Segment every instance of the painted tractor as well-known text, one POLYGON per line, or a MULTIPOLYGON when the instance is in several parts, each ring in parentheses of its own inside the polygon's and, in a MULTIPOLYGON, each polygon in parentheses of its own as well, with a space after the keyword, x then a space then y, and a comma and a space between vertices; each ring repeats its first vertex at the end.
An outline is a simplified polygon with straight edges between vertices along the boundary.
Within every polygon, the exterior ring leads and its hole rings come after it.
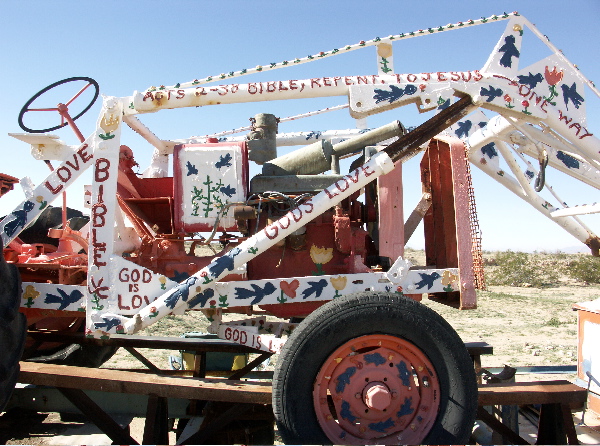
MULTIPOLYGON (((273 407, 280 434, 286 443, 328 444, 419 443, 454 444, 468 441, 477 406, 477 386, 473 365, 461 339, 443 318, 419 302, 423 295, 463 309, 476 308, 476 289, 482 282, 474 203, 470 184, 469 160, 598 252, 598 238, 576 218, 557 215, 561 211, 539 195, 545 185, 545 169, 551 166, 596 187, 599 142, 586 126, 584 88, 597 89, 521 15, 512 13, 367 41, 311 56, 168 86, 152 87, 127 97, 105 97, 95 131, 85 138, 74 121, 89 109, 99 94, 98 84, 91 78, 67 78, 40 91, 22 108, 18 123, 29 133, 13 135, 31 145, 34 158, 47 162, 53 171, 36 186, 22 182, 27 198, 0 222, 5 261, 2 265, 2 348, 12 353, 5 361, 2 393, 8 395, 17 373, 26 316, 28 327, 48 326, 55 330, 83 330, 90 340, 136 333, 167 315, 200 310, 210 319, 210 331, 223 339, 280 355, 273 379, 273 407), (255 113, 248 134, 237 138, 226 133, 163 141, 141 121, 142 115, 189 107, 328 97, 347 97, 347 103, 321 112, 346 108, 360 124, 366 117, 415 103, 421 112, 434 111, 434 116, 409 132, 399 121, 371 130, 365 129, 278 133, 285 120, 268 113, 255 113), (484 67, 471 72, 394 73, 392 43, 405 39, 506 20, 507 25, 484 67), (233 84, 235 77, 301 64, 372 46, 377 49, 378 74, 233 84), (86 199, 89 215, 86 225, 74 227, 63 202, 60 225, 43 224, 58 246, 19 237, 88 169, 93 175, 86 199), (402 164, 421 152, 422 199, 404 225, 402 164), (133 150, 122 142, 122 131, 127 125, 154 147, 151 165, 139 174, 133 150), (424 220, 427 266, 414 266, 403 258, 405 242, 420 221, 424 220), (542 38, 553 54, 524 69, 519 67, 521 40, 524 35, 542 38), (50 109, 38 105, 40 97, 66 85, 77 85, 74 95, 50 109), (62 123, 45 129, 29 128, 28 117, 38 113, 59 113, 62 123), (48 133, 69 124, 80 141, 72 147, 48 133), (227 313, 239 313, 239 321, 223 320, 227 313), (304 146, 282 154, 282 146, 304 146), (77 105, 87 94, 89 105, 77 105), (528 159, 539 160, 539 170, 528 159)), ((83 356, 102 362, 111 352, 95 350, 83 356)))

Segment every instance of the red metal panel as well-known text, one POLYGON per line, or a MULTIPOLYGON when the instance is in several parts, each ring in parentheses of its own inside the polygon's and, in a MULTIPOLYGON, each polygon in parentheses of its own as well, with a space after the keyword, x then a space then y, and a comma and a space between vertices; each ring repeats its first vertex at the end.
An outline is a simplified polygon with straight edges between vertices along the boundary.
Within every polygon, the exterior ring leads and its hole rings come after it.
POLYGON ((402 169, 402 165, 398 164, 394 170, 378 179, 378 184, 379 194, 378 198, 379 208, 379 255, 383 257, 389 257, 392 262, 404 254, 404 230, 402 169))
POLYGON ((476 295, 473 256, 473 244, 470 224, 468 178, 468 174, 465 159, 465 151, 463 142, 456 138, 449 138, 450 152, 452 166, 454 193, 454 199, 456 234, 456 242, 461 289, 460 304, 460 309, 471 309, 476 308, 476 295))

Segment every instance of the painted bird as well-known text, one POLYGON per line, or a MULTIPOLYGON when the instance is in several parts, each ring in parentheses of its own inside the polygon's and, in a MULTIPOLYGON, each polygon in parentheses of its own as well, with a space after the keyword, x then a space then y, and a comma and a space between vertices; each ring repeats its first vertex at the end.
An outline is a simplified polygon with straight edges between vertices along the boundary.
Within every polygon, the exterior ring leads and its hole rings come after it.
POLYGON ((225 186, 220 188, 220 192, 226 195, 231 198, 236 192, 236 188, 232 188, 231 185, 229 185, 225 186))
POLYGON ((210 273, 212 277, 218 277, 226 270, 232 271, 234 266, 234 257, 242 251, 238 248, 235 248, 230 251, 222 256, 213 261, 213 262, 208 268, 210 273))
POLYGON ((315 294, 315 298, 319 298, 321 295, 323 290, 328 284, 327 280, 322 279, 317 282, 313 281, 308 281, 309 287, 302 291, 303 299, 307 299, 309 297, 313 294, 315 294))
POLYGON ((186 166, 188 171, 187 172, 187 176, 198 174, 198 169, 194 166, 196 165, 191 164, 190 161, 187 161, 186 166))
POLYGON ((562 84, 561 87, 565 104, 568 110, 568 103, 570 99, 573 104, 577 110, 585 99, 576 91, 576 84, 574 81, 572 85, 570 88, 566 84, 562 84))
POLYGON ((111 328, 116 327, 121 324, 121 320, 118 318, 112 317, 110 318, 104 317, 101 319, 105 322, 99 323, 94 323, 96 329, 104 328, 105 329, 103 330, 108 332, 111 328))
POLYGON ((220 160, 215 163, 215 168, 216 166, 219 170, 223 167, 229 167, 233 165, 231 163, 232 157, 230 153, 226 153, 225 155, 220 155, 220 160))
POLYGON ((433 287, 435 281, 441 277, 441 276, 438 272, 434 272, 430 274, 424 273, 419 273, 420 277, 421 275, 421 280, 415 284, 418 290, 426 286, 430 289, 433 287))
POLYGON ((491 85, 489 85, 489 90, 484 87, 481 87, 480 91, 480 95, 482 96, 486 96, 487 97, 486 102, 491 102, 496 98, 502 96, 503 92, 503 90, 499 88, 497 89, 495 88, 491 85))
POLYGON ((253 298, 249 305, 254 305, 261 301, 267 296, 271 294, 276 291, 275 287, 271 282, 267 282, 262 288, 255 284, 251 284, 252 291, 246 288, 236 287, 235 290, 235 299, 246 299, 253 298))
POLYGON ((523 84, 528 86, 532 89, 536 87, 538 83, 542 82, 544 78, 543 77, 541 73, 533 74, 529 71, 528 75, 519 75, 517 76, 520 84, 523 84))
POLYGON ((504 53, 499 62, 501 66, 512 68, 512 57, 519 58, 520 54, 519 50, 515 44, 516 40, 514 36, 509 35, 505 37, 505 43, 498 51, 504 53))
POLYGON ((192 285, 197 281, 197 277, 191 276, 182 283, 181 282, 180 287, 177 287, 165 300, 165 305, 173 310, 177 303, 180 299, 186 302, 189 297, 189 290, 192 285))
POLYGON ((200 304, 201 308, 205 306, 207 301, 211 298, 214 297, 215 292, 213 288, 208 288, 202 293, 198 294, 194 297, 189 300, 188 304, 189 308, 191 308, 195 307, 200 304))
POLYGON ((73 290, 69 295, 62 289, 58 288, 57 291, 60 294, 58 295, 47 293, 45 299, 45 304, 59 304, 58 310, 63 310, 71 304, 79 301, 83 297, 83 293, 78 290, 73 290))

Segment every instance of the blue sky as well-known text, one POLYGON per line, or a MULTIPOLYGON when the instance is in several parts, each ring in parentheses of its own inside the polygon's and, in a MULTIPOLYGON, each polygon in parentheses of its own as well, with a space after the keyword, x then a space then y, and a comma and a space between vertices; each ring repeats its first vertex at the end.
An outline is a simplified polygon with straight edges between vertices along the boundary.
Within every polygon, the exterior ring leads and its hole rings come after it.
MULTIPOLYGON (((0 70, 3 98, 0 110, 0 171, 21 178, 28 175, 37 185, 47 173, 46 165, 30 157, 28 145, 6 135, 10 132, 22 132, 17 123, 18 111, 34 93, 53 82, 73 76, 88 76, 97 80, 103 95, 126 96, 151 86, 166 85, 305 56, 370 39, 518 10, 540 29, 590 80, 600 82, 599 39, 600 4, 597 0, 577 1, 423 1, 337 2, 305 0, 301 2, 224 0, 217 2, 189 1, 14 1, 0 0, 0 52, 3 61, 0 70)), ((473 167, 473 177, 485 249, 542 250, 552 251, 578 245, 578 241, 473 167)), ((394 43, 395 68, 398 73, 481 69, 507 22, 468 29, 394 43)), ((274 102, 202 108, 141 117, 161 139, 190 137, 247 125, 250 117, 262 111, 284 117, 343 103, 345 98, 329 98, 312 101, 274 102)), ((376 73, 374 48, 367 49, 297 67, 240 78, 240 82, 376 73)), ((280 126, 280 132, 350 128, 355 125, 345 110, 280 126)), ((549 179, 571 205, 597 202, 597 191, 560 177, 549 179)), ((368 120, 370 128, 399 118, 407 126, 419 124, 429 117, 402 108, 368 120)), ((418 163, 405 165, 406 213, 410 212, 420 193, 418 163)), ((146 167, 152 150, 135 135, 124 135, 124 141, 134 148, 139 164, 146 167)), ((85 136, 93 131, 100 107, 100 100, 78 123, 85 136)), ((599 131, 600 102, 588 96, 588 128, 599 131)), ((1 214, 8 212, 24 198, 19 189, 2 198, 1 214)), ((65 129, 54 132, 70 145, 78 142, 70 131, 65 129)), ((69 206, 81 208, 81 189, 69 194, 69 206)), ((544 48, 534 42, 526 48, 534 61, 544 48)), ((590 217, 589 225, 600 233, 600 218, 590 217)), ((422 247, 422 237, 415 236, 408 246, 422 247)))

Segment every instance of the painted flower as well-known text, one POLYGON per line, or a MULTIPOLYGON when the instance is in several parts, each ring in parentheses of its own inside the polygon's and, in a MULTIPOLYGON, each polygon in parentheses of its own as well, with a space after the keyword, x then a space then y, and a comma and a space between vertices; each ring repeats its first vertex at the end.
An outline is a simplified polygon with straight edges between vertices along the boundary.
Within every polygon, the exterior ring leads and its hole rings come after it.
POLYGON ((504 100, 507 102, 512 102, 512 99, 510 95, 507 94, 504 96, 504 100))
POLYGON ((313 244, 310 249, 310 256, 312 260, 316 264, 325 264, 332 260, 333 256, 333 248, 320 248, 313 244))
POLYGON ((442 285, 449 285, 456 281, 459 277, 456 275, 451 273, 450 271, 446 270, 444 273, 441 281, 442 285))
POLYGON ((114 116, 112 113, 108 118, 108 120, 106 115, 104 115, 100 123, 100 126, 104 131, 107 134, 114 131, 118 128, 119 124, 119 118, 114 116))
POLYGON ((420 90, 423 91, 428 87, 424 84, 420 84, 419 87, 420 90))
POLYGON ((216 308, 216 300, 210 300, 209 302, 210 308, 216 308))
POLYGON ((24 305, 30 308, 33 304, 34 299, 35 299, 40 296, 40 292, 37 291, 33 285, 29 285, 25 288, 25 292, 24 292, 22 297, 27 301, 24 305))
POLYGON ((549 85, 553 86, 558 84, 563 78, 564 72, 562 71, 557 71, 557 67, 555 66, 552 71, 549 71, 548 66, 546 66, 545 69, 544 76, 549 85))
POLYGON ((564 72, 562 71, 558 72, 556 65, 551 72, 548 70, 548 66, 546 66, 544 76, 549 85, 550 96, 544 98, 547 102, 555 106, 557 104, 552 100, 559 95, 556 89, 556 85, 563 79, 564 72))
POLYGON ((156 310, 158 309, 154 306, 152 306, 149 310, 150 314, 149 315, 150 318, 155 318, 160 313, 156 310))
POLYGON ((530 104, 527 100, 523 100, 525 101, 522 101, 522 106, 526 109, 522 110, 522 113, 529 115, 533 114, 527 110, 530 105, 530 104))
POLYGON ((345 276, 339 276, 337 277, 332 277, 331 276, 330 281, 332 285, 336 291, 334 298, 336 297, 340 297, 342 295, 338 292, 345 288, 347 284, 347 277, 345 276))
POLYGON ((312 260, 317 266, 317 272, 312 273, 315 275, 321 275, 325 274, 323 270, 322 265, 327 263, 332 260, 333 256, 333 248, 320 248, 315 245, 312 245, 310 251, 310 256, 312 260))

